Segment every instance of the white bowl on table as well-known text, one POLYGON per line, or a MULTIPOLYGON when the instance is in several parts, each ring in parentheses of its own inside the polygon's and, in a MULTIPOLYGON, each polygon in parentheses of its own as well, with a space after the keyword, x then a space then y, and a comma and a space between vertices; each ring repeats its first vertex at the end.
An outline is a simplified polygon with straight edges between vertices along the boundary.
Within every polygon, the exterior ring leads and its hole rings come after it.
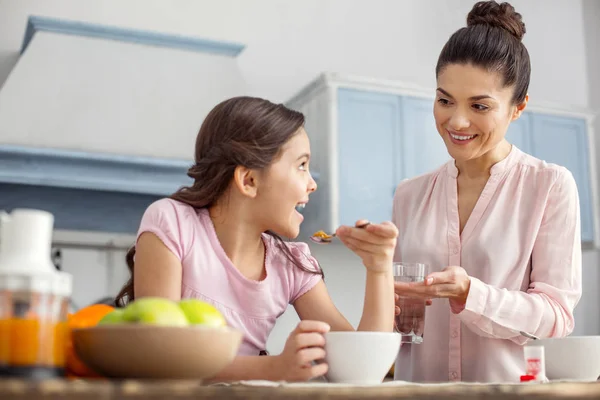
POLYGON ((325 349, 326 353, 325 360, 329 368, 326 377, 329 382, 352 384, 380 384, 383 380, 397 357, 401 342, 401 334, 393 332, 339 331, 325 333, 325 349))
POLYGON ((596 381, 600 375, 600 336, 570 336, 562 338, 554 338, 542 339, 530 342, 529 345, 540 345, 544 346, 546 376, 550 380, 573 380, 596 381))

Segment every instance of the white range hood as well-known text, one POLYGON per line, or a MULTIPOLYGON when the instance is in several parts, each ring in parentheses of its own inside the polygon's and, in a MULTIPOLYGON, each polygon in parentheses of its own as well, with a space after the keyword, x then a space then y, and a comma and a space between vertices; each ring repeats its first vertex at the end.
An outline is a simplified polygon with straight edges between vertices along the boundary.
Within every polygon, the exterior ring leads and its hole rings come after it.
POLYGON ((55 214, 57 229, 132 233, 138 225, 142 212, 151 201, 168 195, 190 181, 185 172, 192 163, 196 135, 204 118, 211 108, 224 99, 246 94, 246 84, 235 57, 244 49, 242 45, 40 17, 30 17, 24 37, 21 57, 0 90, 0 209, 31 207, 45 209, 55 214))
POLYGON ((244 46, 191 38, 37 17, 30 17, 26 32, 21 57, 0 90, 0 143, 7 144, 81 150, 95 152, 186 159, 193 157, 193 143, 199 127, 207 112, 225 98, 246 94, 246 86, 236 58, 244 46))

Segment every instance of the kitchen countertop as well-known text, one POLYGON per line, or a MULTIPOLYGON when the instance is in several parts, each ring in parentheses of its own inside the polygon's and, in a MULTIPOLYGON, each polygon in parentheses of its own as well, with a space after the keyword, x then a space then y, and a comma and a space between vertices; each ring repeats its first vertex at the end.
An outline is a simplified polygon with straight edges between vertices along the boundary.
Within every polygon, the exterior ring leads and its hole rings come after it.
POLYGON ((365 399, 369 398, 384 399, 439 399, 443 400, 456 399, 464 400, 477 399, 495 400, 518 399, 600 399, 600 382, 556 382, 541 384, 434 384, 428 385, 406 384, 384 384, 370 387, 321 384, 293 384, 289 385, 273 383, 265 384, 253 382, 205 386, 196 381, 175 381, 163 382, 84 380, 51 380, 39 382, 15 379, 0 379, 0 399, 7 400, 39 399, 86 400, 174 399, 178 400, 238 398, 267 400, 272 399, 365 399))

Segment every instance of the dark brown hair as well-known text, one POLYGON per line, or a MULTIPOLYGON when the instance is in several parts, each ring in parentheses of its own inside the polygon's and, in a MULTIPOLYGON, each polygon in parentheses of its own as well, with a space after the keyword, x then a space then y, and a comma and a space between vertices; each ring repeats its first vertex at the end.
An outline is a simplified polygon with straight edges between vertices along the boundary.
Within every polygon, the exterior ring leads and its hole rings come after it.
POLYGON ((513 86, 515 88, 512 100, 513 104, 519 104, 524 101, 528 91, 531 69, 528 51, 521 41, 526 31, 521 14, 517 13, 512 5, 506 2, 499 4, 495 1, 480 1, 475 4, 467 17, 467 26, 460 29, 453 34, 441 51, 436 68, 436 78, 448 64, 469 64, 499 73, 503 79, 504 87, 513 86))
MULTIPOLYGON (((302 113, 289 109, 280 104, 274 104, 264 99, 249 97, 236 97, 220 103, 210 111, 203 122, 196 139, 195 150, 195 164, 188 170, 188 174, 194 181, 191 186, 182 188, 170 196, 171 199, 187 204, 197 209, 211 207, 224 195, 232 180, 237 166, 242 166, 252 169, 264 169, 277 159, 284 144, 295 135, 304 124, 305 119, 302 113)), ((134 265, 135 245, 127 253, 126 260, 131 276, 116 298, 117 305, 122 306, 134 299, 134 265)), ((315 271, 305 267, 300 259, 295 256, 281 238, 273 232, 266 232, 276 240, 276 245, 281 249, 292 264, 305 271, 323 275, 322 269, 315 271)))

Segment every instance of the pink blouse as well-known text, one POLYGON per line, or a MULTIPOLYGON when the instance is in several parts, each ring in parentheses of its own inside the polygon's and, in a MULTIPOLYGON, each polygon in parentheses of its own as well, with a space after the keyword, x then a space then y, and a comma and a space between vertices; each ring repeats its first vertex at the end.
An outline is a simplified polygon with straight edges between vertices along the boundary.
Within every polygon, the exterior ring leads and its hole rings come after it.
POLYGON ((422 382, 459 381, 500 382, 517 382, 525 369, 522 345, 529 340, 520 334, 522 330, 542 338, 567 336, 574 328, 573 310, 581 296, 581 256, 579 200, 575 180, 567 168, 547 163, 522 152, 514 146, 508 157, 493 166, 490 177, 460 235, 457 196, 457 169, 452 161, 432 173, 406 180, 399 185, 394 198, 393 221, 400 231, 394 261, 427 263, 434 272, 451 265, 462 266, 471 278, 470 290, 464 310, 456 314, 452 313, 447 299, 435 299, 427 309, 423 344, 402 345, 395 366, 395 379, 422 382))

